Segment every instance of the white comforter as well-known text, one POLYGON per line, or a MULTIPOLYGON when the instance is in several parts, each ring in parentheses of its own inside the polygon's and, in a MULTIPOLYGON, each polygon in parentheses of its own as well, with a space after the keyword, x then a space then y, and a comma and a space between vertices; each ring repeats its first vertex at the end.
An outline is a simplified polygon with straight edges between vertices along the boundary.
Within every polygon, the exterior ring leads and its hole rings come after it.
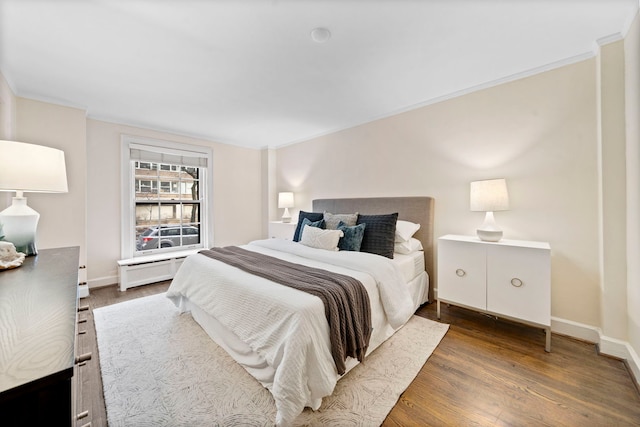
MULTIPOLYGON (((212 316, 246 343, 276 371, 271 384, 262 383, 270 389, 276 403, 277 412, 276 425, 289 425, 306 406, 318 409, 323 397, 331 394, 339 377, 331 355, 328 326, 322 302, 315 296, 256 277, 216 260, 198 254, 186 258, 166 294, 179 308, 182 298, 187 298, 212 316)), ((251 242, 243 248, 298 263, 350 275, 360 280, 368 291, 372 307, 372 320, 374 325, 387 324, 395 330, 403 325, 413 314, 414 304, 398 268, 389 260, 380 256, 357 252, 334 252, 311 248, 286 240, 270 239, 251 242)))

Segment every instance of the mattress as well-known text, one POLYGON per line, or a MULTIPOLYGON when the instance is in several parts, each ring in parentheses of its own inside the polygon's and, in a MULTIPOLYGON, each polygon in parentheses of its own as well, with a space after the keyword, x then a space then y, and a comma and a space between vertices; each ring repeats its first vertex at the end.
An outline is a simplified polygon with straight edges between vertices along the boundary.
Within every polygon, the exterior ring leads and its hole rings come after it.
POLYGON ((423 251, 417 251, 410 254, 404 254, 394 253, 393 261, 399 268, 405 281, 409 282, 425 271, 425 260, 423 251))

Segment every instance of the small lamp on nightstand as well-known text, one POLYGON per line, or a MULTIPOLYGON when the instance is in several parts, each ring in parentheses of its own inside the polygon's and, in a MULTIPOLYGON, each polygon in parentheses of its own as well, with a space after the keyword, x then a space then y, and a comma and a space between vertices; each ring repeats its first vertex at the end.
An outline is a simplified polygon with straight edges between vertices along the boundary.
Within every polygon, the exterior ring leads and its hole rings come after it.
POLYGON ((0 221, 5 241, 13 243, 18 251, 24 253, 28 256, 37 254, 35 242, 37 225, 40 217, 39 213, 27 205, 27 199, 23 194, 27 192, 64 193, 68 192, 64 151, 40 145, 11 141, 0 140, 0 191, 15 191, 16 195, 12 200, 12 205, 0 212, 0 221))
POLYGON ((278 208, 285 208, 282 218, 282 223, 291 223, 291 216, 289 212, 288 208, 294 208, 294 196, 293 192, 280 192, 278 195, 278 208))
POLYGON ((471 182, 470 187, 470 210, 486 212, 484 223, 477 230, 477 235, 482 241, 497 242, 502 238, 503 232, 496 224, 493 212, 507 210, 509 209, 509 198, 505 179, 494 179, 471 182))

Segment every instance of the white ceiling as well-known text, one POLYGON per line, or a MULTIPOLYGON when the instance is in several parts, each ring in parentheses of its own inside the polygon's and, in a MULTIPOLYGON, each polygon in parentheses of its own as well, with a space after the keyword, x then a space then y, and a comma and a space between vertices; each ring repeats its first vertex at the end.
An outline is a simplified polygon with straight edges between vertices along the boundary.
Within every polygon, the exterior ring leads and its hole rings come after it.
POLYGON ((83 108, 93 118, 183 134, 246 147, 275 147, 301 141, 404 111, 469 90, 563 62, 569 62, 592 55, 595 40, 624 33, 638 8, 638 0, 223 0, 0 0, 0 69, 17 95, 83 108), (318 45, 309 35, 315 27, 327 27, 332 34, 328 42, 318 45))

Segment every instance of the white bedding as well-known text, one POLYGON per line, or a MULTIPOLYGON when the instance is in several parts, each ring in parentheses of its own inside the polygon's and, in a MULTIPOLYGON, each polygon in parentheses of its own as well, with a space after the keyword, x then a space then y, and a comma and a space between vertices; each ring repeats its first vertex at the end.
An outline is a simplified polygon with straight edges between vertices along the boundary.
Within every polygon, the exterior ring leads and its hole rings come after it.
POLYGON ((424 253, 421 251, 417 251, 410 254, 403 254, 395 253, 393 261, 398 267, 400 270, 405 282, 409 282, 422 273, 425 272, 425 264, 424 253))
MULTIPOLYGON (((256 277, 216 260, 198 254, 186 258, 166 294, 183 311, 191 309, 195 318, 206 329, 221 329, 207 322, 219 323, 224 333, 238 338, 227 350, 274 395, 277 409, 276 425, 290 424, 306 406, 316 409, 320 406, 323 397, 331 394, 339 377, 330 352, 329 332, 322 302, 315 296, 256 277)), ((391 260, 375 255, 357 252, 334 252, 311 248, 287 240, 270 239, 253 242, 243 248, 302 264, 352 276, 361 281, 367 290, 371 302, 373 331, 368 354, 407 321, 426 296, 426 273, 418 275, 408 286, 398 265, 391 260)), ((348 367, 355 365, 355 361, 349 361, 348 367)))

